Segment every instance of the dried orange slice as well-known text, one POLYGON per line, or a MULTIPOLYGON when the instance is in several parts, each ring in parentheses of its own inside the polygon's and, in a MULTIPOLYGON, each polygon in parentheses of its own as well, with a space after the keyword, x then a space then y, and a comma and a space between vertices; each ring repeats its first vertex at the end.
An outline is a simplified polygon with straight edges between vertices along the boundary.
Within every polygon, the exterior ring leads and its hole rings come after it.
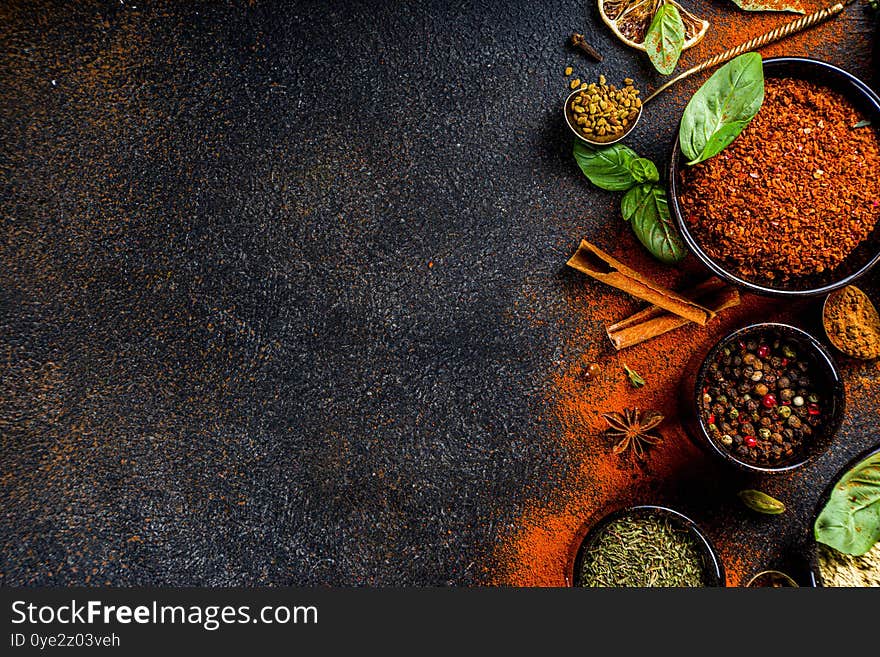
POLYGON ((598 0, 598 7, 603 20, 625 44, 637 49, 645 50, 645 36, 655 14, 664 1, 675 5, 678 9, 685 27, 685 40, 683 50, 695 45, 702 39, 709 27, 709 22, 699 18, 688 12, 673 0, 598 0))

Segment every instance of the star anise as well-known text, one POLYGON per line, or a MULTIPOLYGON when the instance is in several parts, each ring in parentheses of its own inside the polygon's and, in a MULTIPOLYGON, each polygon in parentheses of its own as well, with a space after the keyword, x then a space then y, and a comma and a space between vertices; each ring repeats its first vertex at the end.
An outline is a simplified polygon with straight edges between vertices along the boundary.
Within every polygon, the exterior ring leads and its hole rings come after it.
POLYGON ((647 449, 662 442, 662 436, 655 429, 660 425, 664 418, 661 414, 655 411, 647 411, 642 415, 639 408, 625 409, 623 413, 614 412, 602 414, 609 427, 604 433, 617 441, 613 449, 614 454, 621 454, 630 448, 638 459, 643 460, 647 449))

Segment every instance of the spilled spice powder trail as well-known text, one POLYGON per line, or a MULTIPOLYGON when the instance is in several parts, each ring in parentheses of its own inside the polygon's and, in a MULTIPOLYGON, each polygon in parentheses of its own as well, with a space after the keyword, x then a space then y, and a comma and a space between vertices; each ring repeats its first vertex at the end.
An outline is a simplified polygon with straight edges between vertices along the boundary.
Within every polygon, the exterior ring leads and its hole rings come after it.
MULTIPOLYGON (((692 324, 619 353, 602 336, 602 325, 631 314, 641 303, 592 281, 573 288, 569 301, 573 330, 568 344, 575 357, 553 376, 549 408, 558 425, 558 438, 569 456, 569 468, 563 478, 555 484, 548 500, 529 502, 512 532, 496 546, 494 584, 525 586, 569 586, 577 545, 589 526, 611 510, 625 506, 655 502, 676 496, 682 480, 691 472, 709 469, 708 457, 688 440, 678 421, 679 379, 696 348, 715 341, 753 316, 768 316, 776 301, 745 295, 740 306, 730 309, 705 328, 692 324), (664 443, 649 452, 644 469, 631 459, 612 454, 612 442, 601 435, 606 425, 600 414, 635 406, 656 409, 667 418, 662 427, 664 443), (636 371, 651 372, 650 386, 633 390, 621 367, 624 361, 636 371), (593 380, 585 380, 582 373, 594 362, 602 369, 593 380)), ((741 545, 713 525, 713 517, 694 518, 706 523, 724 564, 729 585, 737 584, 755 566, 741 556, 741 545)), ((637 268, 667 287, 681 286, 681 273, 654 262, 633 246, 633 255, 627 256, 637 268)), ((760 560, 762 556, 759 550, 748 558, 760 560)))

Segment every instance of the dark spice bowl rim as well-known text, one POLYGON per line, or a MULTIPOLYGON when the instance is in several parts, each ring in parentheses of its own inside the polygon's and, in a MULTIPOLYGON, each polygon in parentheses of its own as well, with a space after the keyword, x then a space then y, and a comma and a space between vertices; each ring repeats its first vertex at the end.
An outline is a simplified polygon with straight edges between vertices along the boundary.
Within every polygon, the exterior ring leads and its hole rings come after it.
POLYGON ((835 486, 847 472, 864 460, 876 454, 880 454, 880 444, 875 444, 848 460, 833 476, 827 483, 816 505, 810 522, 807 555, 809 570, 810 584, 815 587, 824 587, 819 564, 819 543, 815 538, 814 529, 816 520, 829 500, 835 486))
POLYGON ((623 517, 656 515, 665 516, 687 531, 695 540, 703 557, 702 561, 704 577, 707 581, 706 587, 724 587, 726 582, 724 568, 716 550, 711 542, 696 522, 682 513, 665 506, 648 504, 623 507, 608 513, 595 522, 584 534, 574 559, 571 575, 571 582, 573 587, 577 588, 580 578, 579 574, 586 551, 594 540, 608 524, 623 517))
MULTIPOLYGON (((796 298, 819 296, 853 283, 869 271, 880 259, 880 247, 875 248, 862 265, 837 279, 800 289, 789 287, 774 287, 743 278, 714 259, 703 249, 685 221, 679 199, 678 173, 681 169, 681 153, 677 131, 667 172, 669 184, 669 202, 670 210, 686 245, 698 260, 713 273, 727 282, 758 295, 775 297, 796 298)), ((826 79, 833 80, 842 87, 841 92, 858 105, 870 108, 871 119, 880 119, 880 97, 865 83, 845 70, 823 61, 810 58, 794 57, 776 57, 763 60, 765 77, 797 77, 801 79, 816 80, 826 79), (791 70, 796 70, 798 74, 792 75, 791 70)), ((877 241, 880 234, 880 220, 871 236, 864 241, 877 241)))
POLYGON ((829 448, 835 437, 843 420, 845 409, 845 391, 842 376, 832 355, 817 338, 806 331, 788 324, 773 322, 760 322, 747 325, 735 330, 719 339, 709 350, 697 370, 692 389, 685 391, 691 397, 687 402, 693 405, 695 416, 690 427, 697 431, 700 444, 707 447, 712 453, 741 470, 759 474, 780 474, 803 467, 829 448), (829 389, 827 393, 834 401, 833 412, 823 430, 821 440, 811 442, 811 449, 805 449, 800 456, 792 461, 779 466, 758 465, 737 457, 717 444, 708 433, 699 408, 698 400, 704 386, 709 365, 723 347, 745 335, 770 332, 789 333, 800 344, 807 346, 828 380, 829 389))

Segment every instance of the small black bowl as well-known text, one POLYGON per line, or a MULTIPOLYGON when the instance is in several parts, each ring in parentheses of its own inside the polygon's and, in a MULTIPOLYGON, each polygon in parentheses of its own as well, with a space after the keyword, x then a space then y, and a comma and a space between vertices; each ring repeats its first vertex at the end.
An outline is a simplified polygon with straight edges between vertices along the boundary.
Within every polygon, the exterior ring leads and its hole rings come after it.
POLYGON ((817 504, 810 527, 810 537, 807 552, 811 584, 815 587, 825 587, 819 564, 819 544, 815 539, 813 534, 815 522, 829 500, 834 488, 844 475, 862 461, 880 452, 880 445, 875 445, 847 462, 835 475, 825 488, 817 504))
POLYGON ((574 561, 573 575, 571 580, 576 588, 580 585, 580 575, 585 555, 594 541, 608 524, 623 517, 642 517, 659 516, 669 519, 671 524, 688 532, 697 545, 700 552, 704 582, 707 587, 725 587, 725 573, 720 559, 711 543, 694 521, 682 514, 666 507, 651 505, 640 505, 621 509, 607 515, 600 520, 588 531, 581 544, 574 561))
POLYGON ((786 324, 774 323, 758 323, 741 328, 723 338, 706 352, 695 354, 688 365, 682 381, 682 392, 680 396, 682 424, 691 440, 710 453, 741 470, 753 473, 772 474, 787 472, 803 466, 827 450, 834 438, 843 419, 845 406, 845 390, 838 368, 831 355, 819 341, 807 332, 786 324), (717 444, 709 434, 704 424, 700 410, 699 401, 703 392, 709 366, 724 347, 754 337, 769 334, 778 335, 798 346, 798 350, 808 354, 820 378, 816 385, 830 401, 831 407, 821 431, 814 434, 810 441, 791 457, 775 465, 758 465, 742 459, 717 444))
MULTIPOLYGON (((736 272, 711 257, 701 246, 684 219, 679 201, 679 175, 683 166, 679 142, 676 137, 668 170, 670 208, 685 242, 700 262, 722 279, 755 294, 767 296, 789 297, 805 297, 821 295, 852 283, 869 271, 880 259, 880 220, 869 236, 850 253, 841 264, 832 270, 807 276, 792 277, 788 280, 777 285, 745 279, 736 272)), ((806 58, 782 57, 763 60, 764 77, 787 77, 807 80, 834 90, 842 94, 876 126, 880 125, 880 99, 865 83, 843 70, 825 62, 806 58)))

